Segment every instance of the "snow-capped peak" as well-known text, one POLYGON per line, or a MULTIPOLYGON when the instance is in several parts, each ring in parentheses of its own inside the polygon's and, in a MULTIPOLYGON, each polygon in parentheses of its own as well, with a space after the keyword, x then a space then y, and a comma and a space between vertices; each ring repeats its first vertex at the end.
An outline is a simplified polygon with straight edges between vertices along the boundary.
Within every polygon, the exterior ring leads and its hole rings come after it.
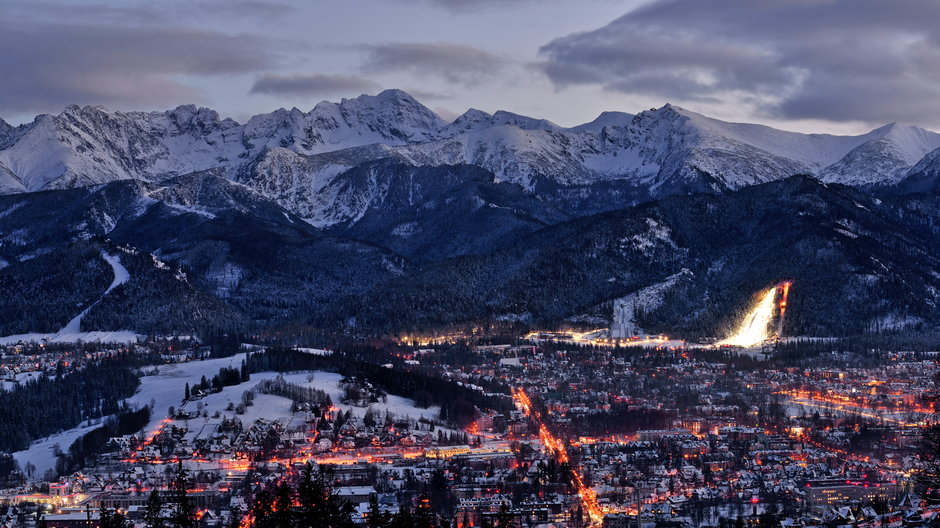
POLYGON ((462 133, 489 126, 493 116, 487 112, 473 108, 470 108, 448 125, 442 131, 442 135, 449 137, 462 133))
POLYGON ((788 132, 761 125, 725 122, 670 104, 633 115, 621 112, 604 112, 591 122, 565 129, 551 122, 505 111, 487 112, 471 108, 450 124, 402 90, 386 90, 378 94, 319 103, 307 112, 293 107, 254 116, 242 125, 209 109, 186 104, 163 112, 116 112, 97 106, 68 106, 60 115, 39 115, 32 123, 13 128, 0 120, 0 194, 98 184, 125 178, 156 182, 184 174, 213 169, 260 192, 310 220, 324 203, 337 197, 321 196, 336 176, 362 163, 391 157, 419 166, 473 164, 493 172, 499 180, 517 183, 534 194, 539 189, 563 188, 572 200, 596 201, 574 187, 618 187, 610 206, 667 194, 732 189, 802 173, 815 174, 827 180, 860 185, 895 183, 922 157, 940 146, 940 134, 893 123, 856 137, 788 132))
POLYGON ((843 183, 851 185, 871 186, 895 184, 905 177, 909 170, 921 159, 935 149, 940 148, 940 134, 928 131, 918 127, 891 123, 861 136, 865 141, 847 153, 842 159, 828 167, 822 173, 822 178, 826 181, 843 183))
POLYGON ((603 128, 611 126, 624 127, 628 126, 634 118, 634 114, 616 111, 604 111, 598 117, 591 121, 586 123, 569 128, 568 130, 574 132, 588 131, 595 132, 600 132, 603 128))
POLYGON ((492 125, 511 125, 524 130, 559 130, 562 128, 550 121, 543 119, 537 119, 506 111, 499 110, 492 117, 492 125))
POLYGON ((903 125, 895 122, 873 130, 870 134, 879 136, 879 140, 889 140, 895 148, 897 153, 903 161, 914 164, 931 151, 940 147, 940 135, 912 125, 903 125))

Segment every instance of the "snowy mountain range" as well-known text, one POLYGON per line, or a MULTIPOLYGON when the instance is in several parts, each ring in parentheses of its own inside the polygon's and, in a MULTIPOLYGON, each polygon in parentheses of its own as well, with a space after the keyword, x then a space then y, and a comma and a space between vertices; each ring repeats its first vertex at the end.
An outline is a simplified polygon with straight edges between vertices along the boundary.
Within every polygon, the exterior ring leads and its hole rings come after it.
POLYGON ((0 194, 78 187, 128 179, 156 182, 183 174, 213 169, 275 201, 317 227, 332 226, 360 218, 375 195, 343 196, 335 182, 339 176, 361 164, 387 158, 418 168, 465 164, 474 165, 493 173, 496 181, 512 183, 574 216, 625 207, 647 199, 698 191, 719 192, 780 179, 799 173, 815 175, 822 180, 862 187, 893 186, 911 176, 927 174, 939 156, 940 134, 894 123, 858 136, 790 133, 759 125, 723 122, 670 105, 634 115, 608 111, 586 124, 565 129, 548 121, 501 111, 491 115, 473 108, 449 124, 402 90, 388 90, 376 95, 320 103, 308 112, 282 109, 253 117, 243 124, 221 118, 215 111, 190 105, 163 112, 113 112, 100 107, 69 106, 59 115, 41 115, 29 124, 13 127, 0 120, 0 194))
POLYGON ((809 135, 716 120, 671 105, 638 113, 605 112, 592 122, 569 128, 513 113, 470 110, 449 124, 403 91, 391 90, 375 95, 254 116, 243 125, 207 109, 184 105, 168 112, 112 112, 99 107, 76 107, 14 127, 0 120, 0 292, 0 335, 57 331, 100 294, 111 277, 100 255, 119 252, 132 277, 95 305, 81 321, 81 331, 127 329, 147 333, 245 330, 294 325, 390 332, 483 321, 518 322, 547 325, 582 316, 594 321, 612 316, 616 303, 682 273, 644 312, 643 328, 712 335, 729 326, 754 293, 784 277, 794 280, 792 332, 831 336, 877 328, 921 328, 940 316, 940 134, 894 123, 858 136, 809 135))

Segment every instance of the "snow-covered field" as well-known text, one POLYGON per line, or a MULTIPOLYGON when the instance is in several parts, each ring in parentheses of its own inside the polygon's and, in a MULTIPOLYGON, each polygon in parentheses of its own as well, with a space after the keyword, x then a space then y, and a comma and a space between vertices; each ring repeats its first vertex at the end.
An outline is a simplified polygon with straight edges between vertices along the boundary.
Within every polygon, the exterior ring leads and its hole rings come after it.
POLYGON ((81 342, 88 343, 125 344, 132 344, 145 337, 132 331, 90 331, 86 332, 64 333, 36 333, 18 334, 0 337, 0 346, 12 345, 19 343, 37 343, 45 339, 47 343, 72 343, 81 342))
POLYGON ((29 372, 24 372, 15 375, 11 381, 3 381, 1 385, 3 390, 11 390, 17 386, 40 376, 42 372, 36 371, 29 372))
MULTIPOLYGON (((152 367, 154 374, 141 377, 141 385, 136 394, 125 401, 132 406, 141 407, 153 404, 153 415, 144 430, 148 435, 158 431, 170 407, 181 408, 186 383, 195 386, 204 375, 209 380, 223 367, 239 367, 246 354, 238 354, 232 357, 152 367)), ((213 427, 220 419, 211 418, 217 410, 224 416, 235 416, 235 412, 225 410, 229 404, 239 405, 243 393, 253 388, 261 381, 275 378, 280 374, 273 372, 252 374, 250 381, 225 388, 220 392, 191 402, 184 407, 189 411, 196 411, 199 406, 206 410, 208 417, 187 420, 192 435, 200 435, 204 427, 213 427)), ((35 478, 41 478, 46 471, 55 467, 56 460, 53 451, 56 445, 66 452, 73 441, 99 425, 83 425, 35 442, 29 449, 13 454, 22 469, 29 461, 36 467, 35 478)), ((354 416, 363 417, 368 409, 341 404, 340 400, 343 392, 339 385, 343 376, 334 372, 315 371, 284 374, 284 379, 290 383, 322 390, 329 394, 335 405, 344 411, 349 410, 354 416)), ((244 415, 236 415, 247 427, 259 418, 269 419, 290 418, 291 400, 278 396, 258 394, 244 415)), ((415 418, 438 418, 440 407, 418 408, 411 399, 389 395, 386 403, 373 404, 372 408, 381 415, 387 413, 415 418)))
POLYGON ((21 469, 25 471, 27 463, 32 463, 35 467, 32 479, 42 479, 47 471, 55 468, 57 459, 54 453, 57 445, 64 452, 68 450, 72 443, 83 435, 99 427, 103 420, 99 419, 91 423, 86 422, 78 427, 67 430, 37 441, 32 444, 29 449, 17 452, 13 454, 21 469))

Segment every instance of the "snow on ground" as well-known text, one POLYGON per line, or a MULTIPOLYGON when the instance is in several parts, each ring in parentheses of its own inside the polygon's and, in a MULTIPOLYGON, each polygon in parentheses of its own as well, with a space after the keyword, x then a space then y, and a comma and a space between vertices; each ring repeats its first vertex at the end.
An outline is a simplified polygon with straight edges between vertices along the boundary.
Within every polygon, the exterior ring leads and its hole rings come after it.
POLYGON ((332 355, 332 351, 323 349, 303 348, 297 348, 294 349, 306 354, 322 356, 328 356, 332 355))
POLYGON ((0 337, 0 346, 12 345, 19 343, 37 343, 45 339, 47 343, 59 343, 92 342, 118 344, 135 344, 139 339, 147 337, 131 331, 91 331, 89 332, 61 333, 37 333, 19 334, 0 337))
MULTIPOLYGON (((167 414, 170 406, 179 408, 182 402, 186 382, 192 387, 200 382, 202 376, 211 379, 223 367, 232 367, 239 368, 246 354, 238 354, 228 358, 215 359, 157 366, 153 369, 145 369, 145 373, 154 369, 157 374, 142 377, 140 387, 137 393, 126 401, 131 405, 141 407, 153 404, 153 412, 150 422, 146 427, 145 431, 151 431, 156 428, 167 414)), ((249 383, 256 381, 253 376, 249 383)))
POLYGON ((112 267, 114 275, 114 279, 103 295, 106 295, 118 286, 127 282, 130 278, 129 271, 121 264, 119 256, 113 255, 103 252, 102 251, 102 256, 112 267))
POLYGON ((171 203, 165 200, 163 203, 173 209, 181 213, 191 213, 199 215, 209 219, 215 219, 217 216, 213 213, 203 208, 171 203))
POLYGON ((130 331, 100 331, 82 332, 80 328, 82 318, 112 290, 130 279, 130 275, 127 269, 121 264, 119 257, 102 251, 101 256, 112 268, 114 277, 111 283, 99 299, 89 305, 57 332, 53 333, 34 333, 20 334, 0 337, 0 346, 19 343, 38 342, 44 339, 50 343, 95 342, 128 344, 137 342, 139 335, 130 331))
MULTIPOLYGON (((343 392, 339 385, 343 377, 340 373, 322 371, 289 374, 285 375, 285 380, 291 383, 305 386, 325 391, 336 406, 345 411, 350 410, 354 416, 361 417, 365 415, 367 408, 350 406, 340 403, 343 392), (308 382, 307 378, 312 375, 312 380, 308 382)), ((439 417, 440 407, 434 406, 423 409, 416 406, 413 400, 389 394, 386 403, 380 402, 372 405, 373 410, 382 414, 389 412, 397 416, 409 416, 415 419, 423 417, 431 419, 439 417)))
POLYGON ((57 446, 64 452, 68 451, 69 447, 81 436, 99 427, 104 420, 102 417, 91 422, 86 422, 77 427, 53 435, 35 442, 26 450, 17 452, 13 454, 21 469, 25 472, 27 463, 31 462, 36 468, 32 478, 37 479, 42 479, 47 471, 55 469, 57 459, 54 453, 57 446))
POLYGON ((12 380, 8 381, 3 381, 1 385, 3 391, 10 390, 19 385, 39 377, 42 373, 39 371, 33 371, 31 372, 26 372, 14 375, 12 380))
MULTIPOLYGON (((186 382, 192 387, 204 376, 209 380, 223 367, 239 367, 247 354, 242 353, 231 357, 157 366, 146 369, 137 393, 125 401, 132 407, 153 406, 153 412, 144 432, 149 435, 158 431, 171 406, 177 409, 182 407, 186 382)), ((230 402, 236 406, 241 402, 242 394, 264 380, 277 378, 280 374, 275 372, 254 373, 248 382, 226 387, 220 392, 190 401, 184 408, 191 412, 204 407, 209 418, 193 418, 186 421, 193 435, 202 435, 204 428, 214 427, 221 419, 211 418, 218 410, 223 416, 237 416, 247 427, 260 418, 271 420, 291 417, 290 409, 292 402, 286 398, 271 395, 257 394, 252 404, 242 416, 225 410, 230 402)), ((34 475, 40 479, 46 471, 55 467, 53 449, 57 445, 65 452, 78 437, 98 427, 102 419, 95 425, 86 424, 34 442, 28 449, 14 454, 22 469, 28 461, 38 467, 34 475)), ((290 383, 323 390, 329 395, 335 405, 344 411, 349 410, 356 417, 363 417, 368 408, 350 406, 340 403, 343 392, 339 385, 343 376, 334 372, 315 371, 284 374, 284 379, 290 383)), ((371 407, 381 416, 389 412, 398 417, 426 418, 434 419, 439 416, 440 408, 435 406, 424 409, 417 407, 412 400, 398 396, 389 395, 386 403, 377 403, 371 407)))
MULTIPOLYGON (((163 365, 155 368, 159 374, 141 377, 141 385, 136 394, 126 400, 130 406, 142 407, 154 403, 154 410, 150 422, 143 430, 149 433, 153 431, 160 422, 165 417, 170 406, 180 407, 183 398, 185 383, 189 382, 191 386, 199 382, 203 375, 211 379, 222 366, 240 366, 244 354, 228 358, 178 364, 163 365)), ((29 460, 37 467, 36 477, 41 478, 46 470, 54 468, 56 460, 53 454, 53 447, 58 444, 63 451, 67 451, 71 444, 82 435, 94 429, 97 425, 91 426, 83 425, 34 442, 29 449, 15 453, 14 456, 22 469, 29 460)))

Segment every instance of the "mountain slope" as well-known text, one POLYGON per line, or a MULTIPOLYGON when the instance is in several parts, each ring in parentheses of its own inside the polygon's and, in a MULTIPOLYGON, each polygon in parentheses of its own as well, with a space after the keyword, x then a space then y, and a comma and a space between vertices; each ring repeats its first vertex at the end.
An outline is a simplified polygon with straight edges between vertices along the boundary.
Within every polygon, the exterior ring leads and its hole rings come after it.
POLYGON ((328 232, 373 242, 417 262, 430 262, 461 255, 490 252, 542 227, 567 219, 565 215, 511 183, 497 181, 493 174, 474 166, 414 167, 390 159, 361 165, 336 177, 324 192, 337 198, 325 212, 331 226, 328 232))
POLYGON ((896 186, 897 191, 904 193, 940 192, 940 148, 937 148, 925 156, 914 166, 907 172, 903 179, 898 182, 896 186))
POLYGON ((868 134, 871 138, 852 150, 836 163, 828 167, 820 175, 824 181, 841 183, 858 186, 888 186, 898 183, 916 163, 930 152, 940 147, 940 135, 915 127, 894 123, 875 130, 868 134))
POLYGON ((169 178, 159 184, 123 180, 95 187, 0 196, 0 284, 11 293, 0 306, 11 333, 55 330, 101 292, 108 277, 99 253, 123 249, 132 280, 107 296, 83 320, 83 329, 128 329, 143 332, 195 331, 228 327, 259 328, 298 323, 333 329, 353 325, 362 332, 402 331, 494 320, 550 325, 575 316, 611 317, 613 301, 683 274, 657 294, 662 299, 636 318, 642 328, 693 337, 720 336, 735 324, 758 292, 783 279, 794 280, 785 331, 789 335, 840 335, 887 328, 931 326, 940 316, 940 201, 928 194, 874 198, 848 187, 798 176, 725 193, 674 197, 568 221, 547 203, 537 203, 517 185, 497 181, 492 174, 473 166, 414 167, 391 159, 360 165, 336 177, 337 196, 370 196, 369 202, 352 203, 326 233, 257 192, 211 171, 169 178))
MULTIPOLYGON (((164 302, 205 312, 196 301, 200 296, 215 300, 215 315, 204 314, 206 323, 223 324, 229 311, 243 315, 248 324, 265 325, 275 319, 284 322, 318 309, 337 295, 357 295, 379 282, 401 273, 407 264, 393 253, 370 244, 325 235, 275 203, 210 171, 170 179, 158 184, 123 180, 95 187, 13 195, 0 198, 0 280, 21 274, 44 273, 70 248, 99 238, 140 252, 153 268, 180 268, 195 296, 184 302, 176 295, 168 295, 164 302)), ((145 301, 127 304, 124 315, 111 302, 119 302, 120 296, 110 295, 83 322, 94 322, 106 310, 114 319, 139 317, 138 332, 174 322, 155 317, 161 310, 145 301), (131 307, 147 313, 129 313, 131 307)), ((160 288, 153 284, 133 291, 129 285, 127 295, 159 295, 160 288)), ((81 285, 61 285, 66 295, 81 285)))
POLYGON ((892 210, 847 187, 828 186, 810 178, 798 177, 751 187, 723 196, 700 195, 674 198, 547 227, 493 254, 455 259, 392 281, 363 300, 350 300, 349 312, 357 312, 359 325, 395 328, 424 327, 495 318, 552 324, 572 316, 600 309, 599 315, 610 317, 608 303, 687 269, 695 278, 691 285, 667 293, 658 309, 644 316, 640 326, 652 330, 676 332, 689 336, 721 335, 735 324, 757 293, 782 279, 794 280, 785 332, 789 335, 839 335, 898 325, 915 325, 936 320, 940 298, 940 258, 933 249, 934 243, 911 232, 894 217, 892 210))

